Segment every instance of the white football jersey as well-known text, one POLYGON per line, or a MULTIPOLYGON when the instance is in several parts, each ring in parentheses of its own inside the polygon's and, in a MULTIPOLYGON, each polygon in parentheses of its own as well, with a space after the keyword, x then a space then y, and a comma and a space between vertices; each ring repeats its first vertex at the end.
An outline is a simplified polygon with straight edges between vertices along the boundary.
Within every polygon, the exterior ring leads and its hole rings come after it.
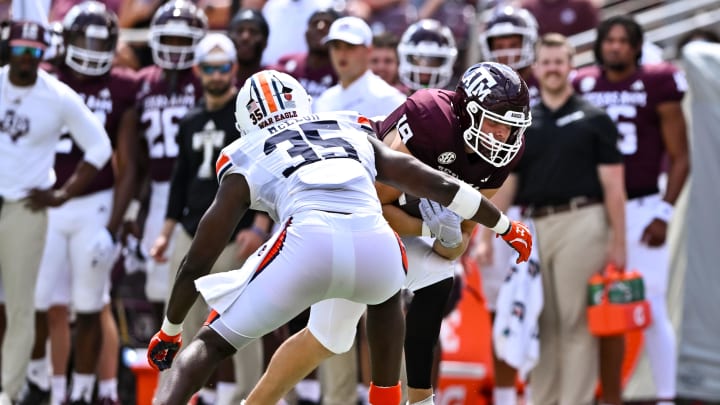
POLYGON ((110 141, 103 125, 74 90, 42 70, 38 71, 37 81, 34 85, 24 88, 13 86, 8 79, 8 65, 0 69, 0 196, 10 200, 19 200, 26 197, 32 188, 47 189, 55 184, 55 177, 53 169, 56 147, 65 127, 84 153, 84 160, 98 168, 102 168, 111 156, 112 151, 110 141))
POLYGON ((335 112, 315 114, 285 121, 273 126, 247 134, 223 149, 217 163, 218 180, 231 173, 243 174, 251 190, 251 209, 267 212, 276 222, 283 222, 295 213, 310 210, 319 210, 348 213, 381 213, 381 208, 374 185, 376 174, 374 149, 366 137, 373 132, 368 120, 354 112, 335 112))

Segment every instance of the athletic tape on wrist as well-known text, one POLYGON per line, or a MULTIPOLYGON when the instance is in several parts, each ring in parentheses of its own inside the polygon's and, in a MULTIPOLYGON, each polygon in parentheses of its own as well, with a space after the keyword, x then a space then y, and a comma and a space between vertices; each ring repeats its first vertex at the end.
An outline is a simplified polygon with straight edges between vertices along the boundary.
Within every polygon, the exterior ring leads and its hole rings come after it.
POLYGON ((502 235, 503 234, 507 233, 510 229, 511 223, 508 217, 503 213, 501 213, 501 215, 496 225, 494 227, 490 228, 495 232, 502 235))
POLYGON ((450 203, 447 208, 454 212, 464 219, 472 219, 476 214, 482 201, 482 194, 467 183, 461 182, 459 189, 450 203))
POLYGON ((140 201, 133 199, 129 203, 124 215, 124 220, 130 222, 134 222, 138 217, 141 206, 140 201))
POLYGON ((422 222, 422 227, 421 236, 426 237, 431 237, 433 236, 430 230, 428 225, 424 222, 422 222))
POLYGON ((165 317, 162 324, 161 329, 166 335, 171 336, 175 336, 181 333, 183 329, 182 324, 175 324, 171 322, 165 317))
POLYGON ((653 217, 665 221, 663 222, 669 223, 673 216, 674 210, 674 206, 662 199, 655 207, 653 217))

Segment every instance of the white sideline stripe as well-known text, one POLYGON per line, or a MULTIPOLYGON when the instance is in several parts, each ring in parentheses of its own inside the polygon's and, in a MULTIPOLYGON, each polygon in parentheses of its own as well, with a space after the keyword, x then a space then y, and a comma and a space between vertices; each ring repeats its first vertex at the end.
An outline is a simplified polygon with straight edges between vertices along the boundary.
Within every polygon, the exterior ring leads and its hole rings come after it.
POLYGON ((461 378, 476 379, 480 380, 487 376, 487 370, 484 363, 451 361, 440 361, 440 372, 444 377, 461 378))

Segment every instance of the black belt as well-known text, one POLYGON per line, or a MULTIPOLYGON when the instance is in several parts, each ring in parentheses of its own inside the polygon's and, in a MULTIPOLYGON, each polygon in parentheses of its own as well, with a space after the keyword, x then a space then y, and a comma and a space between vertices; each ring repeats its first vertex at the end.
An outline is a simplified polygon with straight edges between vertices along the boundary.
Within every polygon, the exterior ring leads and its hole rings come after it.
POLYGON ((556 214, 575 210, 592 205, 600 203, 604 200, 600 198, 594 197, 578 197, 571 199, 567 204, 538 206, 528 206, 522 208, 522 215, 531 218, 539 218, 554 214, 556 214))

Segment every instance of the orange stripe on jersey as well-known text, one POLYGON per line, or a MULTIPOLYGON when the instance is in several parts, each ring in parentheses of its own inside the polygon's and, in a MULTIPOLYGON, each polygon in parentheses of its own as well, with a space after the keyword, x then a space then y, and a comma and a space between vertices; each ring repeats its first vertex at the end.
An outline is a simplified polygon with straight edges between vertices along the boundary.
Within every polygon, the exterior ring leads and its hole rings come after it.
POLYGON ((271 91, 269 82, 268 82, 266 72, 261 74, 257 75, 265 100, 267 101, 270 113, 278 111, 278 108, 273 95, 271 91))
POLYGON ((397 233, 398 232, 394 232, 395 235, 398 242, 401 253, 401 259, 404 272, 407 274, 408 268, 409 268, 407 256, 406 249, 401 239, 397 233))
POLYGON ((203 326, 207 326, 211 324, 217 319, 220 317, 220 314, 216 311, 213 309, 210 313, 203 325, 203 326))
POLYGON ((251 281, 259 275, 279 254, 282 249, 284 245, 285 240, 287 236, 287 231, 292 221, 291 217, 287 222, 274 244, 270 248, 253 275, 251 281))
POLYGON ((219 173, 224 166, 225 164, 229 163, 230 159, 229 158, 226 154, 222 153, 221 153, 217 161, 216 162, 216 174, 220 174, 219 173))
POLYGON ((371 125, 370 121, 367 117, 360 115, 358 118, 357 122, 362 125, 371 125))

